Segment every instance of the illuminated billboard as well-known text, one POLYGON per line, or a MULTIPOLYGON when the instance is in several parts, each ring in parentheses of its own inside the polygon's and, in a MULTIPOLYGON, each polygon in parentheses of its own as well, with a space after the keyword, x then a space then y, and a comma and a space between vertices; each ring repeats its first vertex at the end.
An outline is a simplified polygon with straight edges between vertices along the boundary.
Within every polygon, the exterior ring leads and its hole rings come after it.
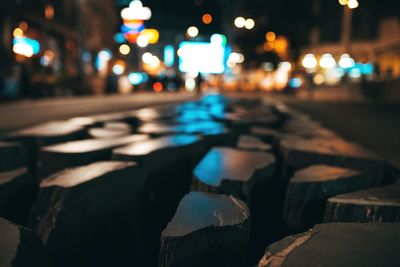
POLYGON ((180 43, 178 52, 179 60, 179 70, 183 72, 195 73, 214 74, 219 74, 224 72, 225 68, 225 47, 223 43, 219 42, 195 42, 185 41, 180 43))

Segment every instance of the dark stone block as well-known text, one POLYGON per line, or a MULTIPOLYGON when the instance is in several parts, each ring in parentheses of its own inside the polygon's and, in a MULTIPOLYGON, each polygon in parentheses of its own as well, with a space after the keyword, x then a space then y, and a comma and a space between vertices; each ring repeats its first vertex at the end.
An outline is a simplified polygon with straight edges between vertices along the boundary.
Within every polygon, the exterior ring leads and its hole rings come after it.
POLYGON ((239 138, 237 145, 237 148, 240 149, 252 151, 259 151, 270 152, 272 151, 272 147, 271 145, 264 142, 259 138, 255 136, 249 135, 240 135, 239 138))
POLYGON ((12 171, 0 173, 0 216, 8 220, 21 224, 25 224, 28 214, 32 206, 36 196, 37 186, 32 176, 28 173, 26 168, 20 168, 12 171))
POLYGON ((142 257, 146 248, 146 239, 143 235, 144 223, 144 211, 146 203, 145 196, 145 182, 140 169, 135 162, 123 162, 98 162, 87 166, 63 170, 41 181, 39 194, 30 216, 30 225, 38 234, 47 246, 51 258, 55 266, 133 266, 144 262, 142 257))
POLYGON ((194 176, 192 184, 192 190, 230 194, 244 201, 249 205, 252 216, 250 242, 250 246, 248 263, 252 264, 256 262, 267 244, 281 237, 282 227, 281 221, 283 204, 284 186, 276 176, 276 164, 275 159, 272 154, 261 152, 256 152, 246 151, 230 148, 214 148, 204 157, 194 170, 194 176))
POLYGON ((152 261, 147 264, 152 265, 157 264, 157 256, 159 251, 160 241, 160 234, 172 217, 181 199, 190 190, 191 173, 203 150, 201 139, 199 137, 191 135, 177 135, 158 138, 132 144, 124 147, 113 150, 113 158, 119 160, 133 161, 138 162, 143 169, 145 175, 147 186, 147 192, 148 197, 151 201, 147 216, 149 218, 146 231, 148 239, 152 244, 152 253, 147 257, 152 261))
POLYGON ((250 226, 250 214, 245 203, 231 196, 218 195, 195 192, 191 192, 183 198, 173 218, 166 228, 162 233, 159 266, 177 267, 192 266, 194 267, 215 266, 221 267, 226 266, 232 267, 237 266, 244 266, 246 255, 250 226))
POLYGON ((107 139, 121 137, 126 136, 131 134, 130 131, 119 129, 99 128, 92 128, 88 130, 88 133, 89 137, 97 139, 107 139))
POLYGON ((39 153, 38 166, 38 173, 41 178, 45 177, 57 171, 59 171, 68 167, 79 166, 85 165, 97 161, 111 159, 112 149, 132 143, 142 141, 148 138, 146 135, 130 135, 127 136, 109 139, 90 139, 70 142, 49 146, 43 147, 39 153))
POLYGON ((304 231, 318 223, 322 223, 327 199, 333 196, 366 188, 371 186, 370 182, 360 172, 355 170, 325 165, 314 165, 305 169, 296 172, 289 182, 286 193, 286 198, 284 212, 284 220, 290 231, 295 232, 304 231))
POLYGON ((355 169, 361 171, 370 181, 372 185, 380 185, 384 181, 385 169, 385 164, 383 160, 370 152, 353 143, 338 139, 314 139, 288 138, 281 141, 281 147, 286 168, 297 170, 316 164, 324 164, 341 167, 355 169))
POLYGON ((131 126, 127 123, 123 122, 119 122, 111 121, 112 122, 108 122, 104 123, 103 127, 106 129, 115 130, 124 131, 128 132, 132 131, 132 130, 131 126))
POLYGON ((251 198, 251 192, 255 184, 259 181, 275 178, 275 158, 270 154, 262 152, 256 152, 246 151, 230 148, 225 148, 219 147, 211 150, 207 154, 196 167, 194 171, 194 178, 192 190, 198 190, 208 192, 216 192, 224 194, 230 194, 243 200, 249 202, 251 198))
POLYGON ((388 186, 364 190, 336 196, 329 199, 327 203, 325 217, 325 222, 348 222, 373 223, 400 222, 400 184, 397 184, 388 186))
POLYGON ((27 156, 24 148, 20 143, 10 142, 0 142, 0 172, 3 172, 18 169, 16 168, 25 167, 27 164, 27 160, 26 156, 27 156))
POLYGON ((0 217, 0 265, 4 267, 47 267, 51 266, 46 250, 42 242, 35 233, 28 229, 12 223, 0 217))
POLYGON ((30 170, 33 174, 36 174, 36 170, 37 154, 41 147, 54 144, 75 140, 82 139, 87 137, 87 133, 85 128, 83 127, 67 121, 54 121, 52 122, 44 123, 12 133, 7 137, 8 140, 17 141, 21 143, 25 147, 27 154, 28 162, 28 166, 30 170))
POLYGON ((323 224, 317 225, 309 231, 301 234, 287 237, 275 243, 267 248, 265 255, 259 263, 258 267, 308 267, 312 266, 327 267, 352 267, 356 266, 371 267, 381 266, 390 267, 398 267, 400 260, 400 255, 398 252, 398 245, 400 242, 400 224, 366 224, 344 223, 334 223, 330 224, 323 224))

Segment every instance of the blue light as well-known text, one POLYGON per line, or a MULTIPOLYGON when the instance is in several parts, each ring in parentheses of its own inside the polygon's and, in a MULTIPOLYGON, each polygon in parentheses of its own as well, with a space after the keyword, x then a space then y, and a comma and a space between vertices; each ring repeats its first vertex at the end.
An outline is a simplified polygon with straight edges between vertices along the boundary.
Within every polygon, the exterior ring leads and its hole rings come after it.
POLYGON ((123 34, 122 33, 118 33, 114 35, 114 41, 119 44, 126 42, 126 40, 123 34))
POLYGON ((39 53, 40 51, 40 43, 37 41, 36 40, 25 37, 17 37, 13 39, 13 45, 18 44, 24 44, 28 45, 32 47, 33 53, 35 55, 39 53))
POLYGON ((166 45, 164 49, 164 62, 167 67, 172 67, 174 65, 175 55, 175 51, 173 46, 171 45, 166 45))
POLYGON ((368 75, 373 74, 374 70, 374 68, 373 64, 369 63, 365 64, 361 64, 361 66, 360 70, 363 75, 368 75))
POLYGON ((129 81, 134 85, 138 85, 142 83, 143 82, 143 78, 141 73, 135 72, 133 72, 128 75, 128 77, 129 81))
POLYGON ((123 34, 130 33, 136 33, 138 34, 146 28, 144 27, 146 26, 142 25, 141 26, 136 28, 132 27, 130 27, 126 25, 123 24, 121 27, 121 31, 123 34))
POLYGON ((301 87, 302 83, 302 82, 301 78, 291 78, 289 82, 289 86, 292 88, 297 88, 301 87))

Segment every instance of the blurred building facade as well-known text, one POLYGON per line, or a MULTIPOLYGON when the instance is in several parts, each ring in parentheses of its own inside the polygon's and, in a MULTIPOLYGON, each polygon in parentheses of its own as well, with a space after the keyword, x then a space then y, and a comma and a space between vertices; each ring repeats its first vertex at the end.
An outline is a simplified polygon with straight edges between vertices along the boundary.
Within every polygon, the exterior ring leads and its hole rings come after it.
POLYGON ((84 56, 86 52, 86 61, 93 61, 97 52, 104 48, 113 46, 112 38, 117 22, 116 8, 113 1, 103 0, 89 0, 85 1, 71 0, 3 0, 0 4, 0 33, 2 37, 0 43, 0 53, 2 68, 0 81, 0 93, 2 98, 24 96, 36 97, 63 94, 77 94, 90 93, 92 89, 91 82, 85 82, 89 77, 96 76, 95 69, 85 67, 84 56), (31 53, 29 45, 33 42, 38 50, 31 53))

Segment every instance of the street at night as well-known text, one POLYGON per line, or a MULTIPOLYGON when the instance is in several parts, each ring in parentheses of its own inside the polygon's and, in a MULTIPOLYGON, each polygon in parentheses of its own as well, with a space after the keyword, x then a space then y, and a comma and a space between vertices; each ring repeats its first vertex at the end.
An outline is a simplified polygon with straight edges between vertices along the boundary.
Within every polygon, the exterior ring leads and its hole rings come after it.
POLYGON ((280 0, 84 0, 1 0, 0 9, 0 267, 93 267, 120 266, 151 267, 400 267, 400 55, 400 3, 394 0, 280 0))

